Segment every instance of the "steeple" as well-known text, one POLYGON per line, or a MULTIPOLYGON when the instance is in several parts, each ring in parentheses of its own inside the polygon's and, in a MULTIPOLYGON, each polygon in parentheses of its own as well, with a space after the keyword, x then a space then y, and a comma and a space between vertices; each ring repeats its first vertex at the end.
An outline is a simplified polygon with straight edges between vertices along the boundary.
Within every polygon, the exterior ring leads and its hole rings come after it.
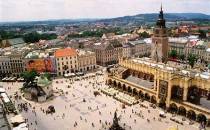
POLYGON ((159 14, 158 21, 157 19, 156 25, 160 28, 165 28, 166 26, 165 25, 165 21, 162 7, 162 2, 161 4, 161 8, 159 14))
POLYGON ((166 28, 164 16, 163 12, 162 3, 161 5, 158 17, 156 24, 156 28, 155 26, 154 31, 152 39, 152 44, 151 51, 152 49, 151 56, 153 61, 159 62, 166 63, 168 59, 168 43, 167 28, 166 28))

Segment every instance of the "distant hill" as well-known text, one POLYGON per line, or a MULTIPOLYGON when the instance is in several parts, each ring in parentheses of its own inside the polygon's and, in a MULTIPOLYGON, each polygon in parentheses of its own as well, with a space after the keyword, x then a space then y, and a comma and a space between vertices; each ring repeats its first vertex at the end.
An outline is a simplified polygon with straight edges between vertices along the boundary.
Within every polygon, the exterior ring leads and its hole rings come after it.
MULTIPOLYGON (((115 23, 122 24, 132 24, 139 23, 154 22, 157 20, 158 16, 158 14, 156 13, 151 13, 149 14, 140 14, 132 16, 127 16, 115 18, 110 19, 106 19, 100 20, 100 22, 104 22, 108 24, 117 24, 115 23)), ((200 13, 165 13, 164 16, 167 22, 182 21, 210 21, 210 15, 208 15, 200 13)))
MULTIPOLYGON (((158 16, 158 14, 156 13, 151 13, 147 14, 140 14, 132 16, 127 16, 114 18, 104 19, 63 19, 53 20, 39 21, 35 21, 17 22, 10 22, 12 23, 4 22, 0 22, 0 26, 3 25, 31 25, 44 24, 52 25, 71 24, 86 24, 98 22, 102 22, 107 24, 118 25, 129 25, 142 24, 150 22, 154 22, 157 20, 158 16)), ((164 16, 167 22, 180 21, 210 21, 210 15, 208 15, 200 13, 165 13, 164 16)))

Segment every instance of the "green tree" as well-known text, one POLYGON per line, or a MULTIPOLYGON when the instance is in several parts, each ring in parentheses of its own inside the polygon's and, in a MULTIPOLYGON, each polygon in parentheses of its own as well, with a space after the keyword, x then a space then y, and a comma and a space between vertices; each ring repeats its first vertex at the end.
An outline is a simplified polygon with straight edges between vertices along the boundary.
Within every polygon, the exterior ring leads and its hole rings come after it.
POLYGON ((171 50, 169 54, 169 56, 173 58, 173 59, 176 58, 177 58, 177 51, 175 50, 171 50))
POLYGON ((55 34, 40 34, 36 32, 32 32, 32 33, 25 34, 23 37, 26 43, 31 43, 38 42, 40 39, 45 40, 50 40, 58 38, 57 37, 57 35, 55 34))
POLYGON ((30 71, 26 71, 21 74, 21 75, 24 79, 26 84, 25 83, 24 87, 29 87, 29 84, 34 82, 36 76, 38 76, 38 73, 34 70, 30 71))
POLYGON ((145 31, 141 33, 139 33, 139 36, 142 38, 149 38, 150 37, 149 33, 148 33, 145 31))
POLYGON ((50 73, 44 73, 44 77, 45 77, 49 80, 51 80, 52 77, 50 73))
POLYGON ((199 32, 199 38, 203 39, 206 38, 206 32, 202 30, 197 31, 199 32))
POLYGON ((196 55, 192 54, 189 54, 188 58, 188 62, 191 67, 192 68, 193 68, 195 63, 197 60, 197 59, 196 55))

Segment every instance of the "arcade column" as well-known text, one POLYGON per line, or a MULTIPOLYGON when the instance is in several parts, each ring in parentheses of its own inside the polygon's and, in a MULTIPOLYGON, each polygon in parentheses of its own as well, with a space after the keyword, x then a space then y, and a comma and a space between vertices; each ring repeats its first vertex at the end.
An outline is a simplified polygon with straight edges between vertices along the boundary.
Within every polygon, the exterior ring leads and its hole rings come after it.
POLYGON ((171 96, 172 82, 170 80, 168 83, 168 89, 166 103, 166 108, 169 108, 170 104, 171 96))
POLYGON ((188 81, 185 80, 184 87, 183 97, 183 101, 187 101, 188 88, 188 81))

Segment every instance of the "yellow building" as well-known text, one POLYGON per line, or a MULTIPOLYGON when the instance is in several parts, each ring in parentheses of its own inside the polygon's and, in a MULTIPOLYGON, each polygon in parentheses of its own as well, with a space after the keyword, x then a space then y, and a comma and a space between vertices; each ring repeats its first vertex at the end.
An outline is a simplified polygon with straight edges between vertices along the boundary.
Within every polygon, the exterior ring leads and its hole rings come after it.
POLYGON ((94 70, 96 67, 96 54, 94 52, 83 50, 77 50, 78 56, 78 68, 79 66, 78 70, 81 72, 85 72, 87 71, 94 70))
POLYGON ((181 64, 167 61, 168 57, 167 53, 169 48, 168 47, 168 38, 166 32, 165 21, 163 17, 162 7, 154 31, 154 35, 152 38, 152 53, 151 58, 140 58, 120 59, 118 67, 112 68, 109 72, 107 80, 107 84, 110 86, 130 94, 138 98, 142 98, 155 104, 173 113, 179 114, 185 116, 190 119, 207 124, 210 124, 210 73, 188 68, 185 64, 181 64))

